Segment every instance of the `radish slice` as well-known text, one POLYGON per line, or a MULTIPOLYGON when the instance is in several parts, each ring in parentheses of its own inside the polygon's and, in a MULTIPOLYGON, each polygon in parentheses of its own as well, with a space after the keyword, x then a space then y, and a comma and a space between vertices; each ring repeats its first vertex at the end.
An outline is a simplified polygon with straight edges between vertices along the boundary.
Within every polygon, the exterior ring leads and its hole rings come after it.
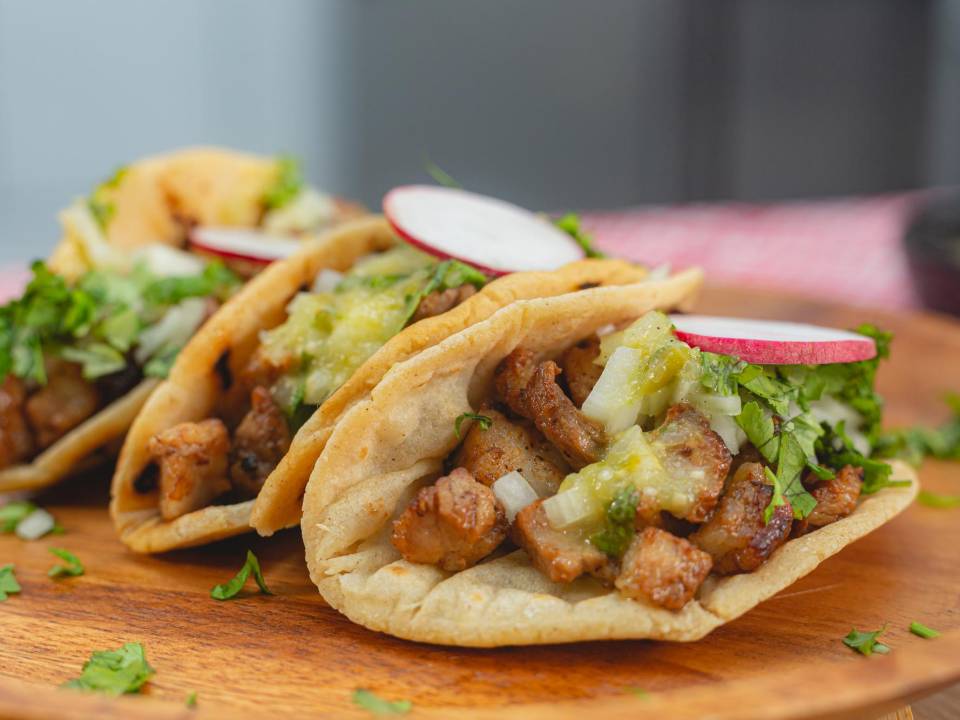
POLYGON ((276 260, 285 258, 297 251, 302 246, 299 241, 268 234, 254 230, 238 228, 197 227, 192 230, 189 237, 190 244, 197 249, 228 259, 249 261, 266 265, 276 260))
POLYGON ((542 217, 508 202, 454 188, 427 186, 402 186, 389 191, 383 201, 384 214, 397 233, 409 243, 439 258, 461 260, 493 276, 519 271, 552 270, 585 256, 583 249, 567 234, 542 217))
POLYGON ((674 315, 671 319, 676 329, 676 336, 685 343, 705 351, 733 356, 750 363, 772 365, 784 365, 844 363, 866 360, 876 356, 876 346, 873 339, 852 332, 797 323, 688 315, 674 315))

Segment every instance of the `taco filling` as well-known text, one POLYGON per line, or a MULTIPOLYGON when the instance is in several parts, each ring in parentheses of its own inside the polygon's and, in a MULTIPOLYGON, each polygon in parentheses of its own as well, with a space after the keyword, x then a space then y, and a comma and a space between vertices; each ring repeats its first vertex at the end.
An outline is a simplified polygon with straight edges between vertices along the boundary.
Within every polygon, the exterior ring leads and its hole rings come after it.
POLYGON ((238 279, 220 263, 206 264, 168 248, 162 248, 167 264, 138 260, 129 272, 107 269, 90 270, 71 283, 39 261, 32 266, 33 276, 23 295, 0 308, 0 470, 27 462, 112 403, 127 394, 145 378, 165 378, 177 354, 201 324, 238 285, 238 279), (164 276, 149 268, 160 265, 175 273, 164 276))
POLYGON ((889 465, 869 458, 880 425, 881 401, 874 390, 874 376, 889 337, 868 329, 879 345, 877 359, 815 366, 761 366, 698 350, 675 338, 669 317, 652 311, 625 328, 584 339, 551 359, 542 360, 521 346, 501 361, 495 372, 492 395, 476 411, 457 418, 456 434, 464 439, 446 459, 445 474, 419 491, 393 523, 391 542, 406 560, 456 573, 515 546, 523 549, 540 572, 556 583, 570 583, 585 574, 627 597, 672 610, 683 609, 711 573, 722 576, 756 571, 780 545, 853 513, 861 497, 891 485, 889 465))
POLYGON ((210 504, 231 503, 256 497, 265 481, 289 449, 294 434, 313 412, 388 340, 409 325, 447 311, 467 299, 488 281, 482 273, 458 261, 439 261, 402 243, 388 250, 363 257, 343 274, 328 269, 320 272, 311 288, 296 295, 287 307, 282 323, 260 334, 258 345, 238 377, 222 379, 229 392, 224 394, 212 416, 197 422, 182 422, 152 437, 148 445, 151 462, 146 474, 154 474, 156 482, 138 484, 138 491, 149 492, 159 488, 160 515, 169 521, 210 504))

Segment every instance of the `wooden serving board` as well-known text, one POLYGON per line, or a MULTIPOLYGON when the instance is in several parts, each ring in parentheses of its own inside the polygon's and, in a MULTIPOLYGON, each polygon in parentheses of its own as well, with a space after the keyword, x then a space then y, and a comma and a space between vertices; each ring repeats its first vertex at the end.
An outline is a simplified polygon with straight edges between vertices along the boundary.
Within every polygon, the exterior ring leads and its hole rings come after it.
MULTIPOLYGON (((292 530, 268 540, 247 536, 200 549, 153 557, 135 556, 116 540, 106 512, 106 471, 71 481, 37 500, 55 514, 67 533, 31 543, 0 535, 0 564, 13 562, 24 591, 0 605, 0 717, 103 717, 146 718, 304 715, 368 716, 351 701, 352 691, 364 686, 389 699, 411 699, 414 717, 603 717, 746 718, 877 717, 960 678, 960 511, 914 506, 886 526, 822 564, 816 571, 753 611, 697 643, 611 642, 490 650, 443 648, 416 644, 369 632, 326 607, 307 577, 299 534, 292 530), (141 696, 112 699, 55 688, 76 674, 92 650, 115 648, 127 641, 142 641, 157 672, 141 696), (242 564, 247 547, 259 556, 274 597, 248 593, 229 603, 209 598, 210 587, 231 577, 242 564), (874 629, 886 624, 890 656, 863 658, 839 642, 851 628, 874 629), (46 550, 53 545, 74 551, 87 566, 84 577, 52 582, 45 574, 55 560, 46 550), (945 632, 938 640, 921 640, 906 629, 914 619, 945 632), (198 709, 184 707, 191 691, 198 693, 198 709)), ((704 312, 802 320, 846 328, 870 320, 896 332, 893 358, 880 373, 880 388, 888 399, 890 424, 939 422, 947 413, 939 399, 945 389, 960 389, 960 324, 941 318, 853 310, 755 292, 708 289, 699 305, 704 312)), ((930 462, 920 472, 923 485, 938 492, 960 493, 960 465, 930 462)))

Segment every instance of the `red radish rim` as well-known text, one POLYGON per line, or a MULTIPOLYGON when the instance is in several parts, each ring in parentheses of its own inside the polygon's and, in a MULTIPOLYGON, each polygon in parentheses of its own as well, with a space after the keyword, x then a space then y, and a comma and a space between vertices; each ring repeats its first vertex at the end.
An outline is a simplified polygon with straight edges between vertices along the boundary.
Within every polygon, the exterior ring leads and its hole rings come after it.
POLYGON ((702 350, 735 357, 747 362, 763 365, 817 365, 855 362, 872 359, 878 354, 874 339, 853 332, 800 323, 686 315, 671 316, 678 339, 702 350), (754 337, 719 334, 725 324, 728 330, 737 326, 753 331, 754 337), (806 339, 785 339, 775 336, 786 329, 798 334, 806 333, 812 337, 806 339), (712 324, 718 329, 715 333, 704 332, 712 324), (756 337, 765 333, 768 337, 756 337), (685 325, 691 329, 681 329, 685 325))
MULTIPOLYGON (((412 191, 427 191, 437 194, 454 193, 481 199, 489 204, 521 213, 527 214, 532 218, 537 218, 536 214, 510 202, 457 188, 450 188, 427 185, 402 185, 389 190, 384 197, 382 204, 384 215, 395 232, 407 243, 439 259, 453 259, 467 264, 490 276, 500 276, 525 270, 498 268, 475 259, 452 254, 418 238, 397 221, 397 196, 412 191)), ((576 256, 551 268, 545 267, 539 270, 556 269, 564 264, 585 258, 586 254, 576 241, 562 230, 556 228, 558 235, 576 250, 576 256)), ((542 221, 550 228, 549 220, 542 221)))
MULTIPOLYGON (((216 241, 204 240, 201 234, 211 230, 216 232, 229 231, 237 231, 250 235, 258 233, 258 231, 238 228, 226 228, 199 226, 192 229, 188 236, 189 245, 197 249, 227 259, 246 261, 262 265, 267 265, 275 261, 288 257, 298 248, 286 245, 283 254, 265 255, 257 255, 251 252, 227 249, 218 245, 216 241)), ((286 239, 259 233, 265 237, 273 238, 270 243, 279 241, 295 243, 286 239)))

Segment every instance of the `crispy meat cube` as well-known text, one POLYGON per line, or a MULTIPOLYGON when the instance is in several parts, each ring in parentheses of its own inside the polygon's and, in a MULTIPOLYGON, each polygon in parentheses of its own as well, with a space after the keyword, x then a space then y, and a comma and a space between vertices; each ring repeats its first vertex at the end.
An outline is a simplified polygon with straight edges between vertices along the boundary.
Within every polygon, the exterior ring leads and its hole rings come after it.
POLYGON ((648 527, 634 537, 622 560, 620 573, 615 582, 617 589, 626 597, 647 599, 652 603, 671 610, 680 610, 690 601, 709 573, 712 565, 712 557, 685 539, 677 537, 662 529, 648 527))
POLYGON ((423 297, 411 319, 410 324, 426 318, 442 314, 452 309, 476 293, 477 291, 474 285, 468 283, 455 288, 434 291, 423 297))
POLYGON ((715 512, 689 539, 713 557, 715 573, 725 575, 754 571, 789 537, 793 518, 789 503, 776 507, 768 524, 764 522, 764 511, 773 496, 773 488, 766 480, 762 464, 746 463, 740 466, 728 484, 715 512))
POLYGON ((171 520, 210 504, 216 498, 229 490, 231 486, 227 475, 228 455, 230 442, 226 426, 218 419, 207 419, 200 422, 183 422, 168 429, 149 439, 148 448, 151 458, 159 465, 160 509, 163 520, 171 520))
POLYGON ((832 523, 850 514, 856 509, 862 486, 863 469, 847 465, 840 470, 831 481, 819 481, 811 472, 807 481, 812 487, 811 493, 817 502, 815 507, 809 516, 795 524, 794 533, 800 535, 832 523))
POLYGON ((690 405, 683 403, 670 407, 663 423, 654 431, 650 433, 650 442, 669 474, 689 488, 695 497, 692 506, 681 518, 693 522, 702 522, 707 519, 719 500, 731 463, 731 455, 723 440, 711 428, 707 419, 690 405))
POLYGON ((526 551, 534 565, 553 582, 569 583, 586 572, 608 583, 612 582, 616 572, 614 563, 605 553, 577 535, 556 530, 550 525, 543 507, 543 500, 539 500, 522 509, 515 518, 512 537, 516 543, 526 551))
POLYGON ((495 550, 507 536, 508 523, 503 509, 490 489, 475 480, 467 470, 459 467, 447 476, 439 478, 435 484, 422 488, 393 525, 392 544, 410 562, 436 565, 449 572, 461 571, 474 565, 495 550))
POLYGON ((534 365, 532 354, 524 350, 516 350, 501 362, 496 372, 495 385, 500 398, 516 413, 533 421, 537 428, 563 455, 573 467, 578 468, 597 461, 601 456, 605 441, 603 429, 599 424, 583 415, 557 383, 556 379, 561 373, 559 366, 551 360, 534 365))
POLYGON ((468 470, 476 480, 488 486, 504 475, 512 471, 519 471, 541 497, 555 494, 567 471, 565 461, 537 430, 524 421, 513 421, 491 407, 482 407, 479 412, 493 420, 489 428, 483 429, 478 422, 473 424, 454 460, 455 464, 468 470))
POLYGON ((13 375, 8 375, 0 387, 0 469, 13 465, 30 457, 34 449, 34 439, 24 414, 24 405, 26 394, 22 381, 13 375))
POLYGON ((234 432, 233 443, 230 452, 230 478, 234 486, 249 496, 257 495, 266 479, 286 453, 291 443, 291 434, 286 418, 274 401, 268 389, 258 385, 251 394, 251 408, 234 432))
POLYGON ((566 350, 558 360, 571 398, 577 407, 581 407, 593 388, 603 371, 603 367, 594 362, 600 352, 600 339, 596 334, 577 343, 566 350))
POLYGON ((96 387, 82 377, 81 367, 74 363, 56 361, 47 364, 48 382, 31 395, 26 402, 26 413, 30 424, 33 429, 38 445, 42 448, 48 447, 89 418, 97 411, 100 401, 96 387))

